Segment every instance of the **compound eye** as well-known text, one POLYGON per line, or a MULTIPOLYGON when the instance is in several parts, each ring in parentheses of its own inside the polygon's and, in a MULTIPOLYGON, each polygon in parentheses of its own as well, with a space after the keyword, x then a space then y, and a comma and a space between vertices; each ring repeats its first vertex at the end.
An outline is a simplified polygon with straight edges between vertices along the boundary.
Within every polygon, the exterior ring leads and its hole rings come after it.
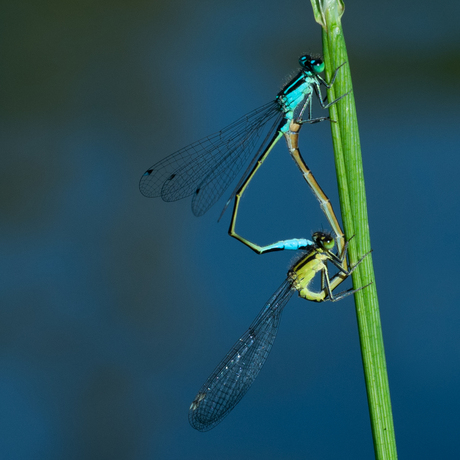
POLYGON ((324 248, 330 250, 334 247, 335 243, 334 239, 332 238, 324 238, 322 242, 324 248))
POLYGON ((325 67, 324 61, 323 63, 322 60, 318 59, 316 60, 314 60, 311 62, 313 70, 316 74, 319 74, 323 72, 325 67))

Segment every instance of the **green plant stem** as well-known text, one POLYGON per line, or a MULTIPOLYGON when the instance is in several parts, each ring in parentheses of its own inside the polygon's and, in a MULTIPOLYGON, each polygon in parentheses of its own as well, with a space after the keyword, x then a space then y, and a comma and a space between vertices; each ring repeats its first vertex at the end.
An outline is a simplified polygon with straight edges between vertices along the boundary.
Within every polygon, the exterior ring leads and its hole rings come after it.
MULTIPOLYGON (((372 260, 372 255, 368 255, 352 275, 354 289, 373 283, 355 294, 355 301, 359 335, 375 454, 375 458, 379 460, 397 459, 397 454, 389 387, 378 301, 377 292, 372 260)), ((331 120, 337 121, 331 124, 342 219, 347 237, 354 236, 349 248, 350 263, 354 264, 371 249, 364 179, 357 118, 353 91, 339 102, 331 106, 330 111, 331 120)), ((322 27, 323 49, 326 66, 326 76, 330 80, 334 69, 345 63, 340 69, 333 87, 328 92, 328 100, 332 100, 352 89, 351 75, 340 18, 344 10, 344 3, 340 0, 311 0, 316 20, 322 27)))

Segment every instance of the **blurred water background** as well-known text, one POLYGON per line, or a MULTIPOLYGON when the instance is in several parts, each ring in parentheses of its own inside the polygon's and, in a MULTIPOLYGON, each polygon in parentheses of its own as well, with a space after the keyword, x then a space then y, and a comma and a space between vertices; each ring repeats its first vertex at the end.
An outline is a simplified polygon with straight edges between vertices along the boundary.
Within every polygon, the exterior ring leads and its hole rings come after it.
MULTIPOLYGON (((370 459, 373 452, 353 300, 317 305, 293 298, 285 311, 274 349, 252 389, 227 419, 209 433, 198 433, 188 425, 187 410, 200 386, 285 277, 292 254, 258 256, 227 235, 230 212, 217 224, 224 199, 199 220, 190 213, 190 200, 173 203, 145 199, 138 191, 138 180, 145 169, 168 154, 223 127, 245 113, 273 99, 303 52, 321 52, 320 27, 314 22, 310 2, 244 1, 42 1, 21 0, 2 4, 1 26, 0 115, 1 128, 0 233, 0 459, 191 459, 370 459)), ((460 358, 458 283, 459 168, 458 145, 460 71, 458 26, 459 3, 451 0, 441 3, 391 0, 383 3, 347 2, 343 19, 360 125, 371 232, 398 447, 400 458, 434 459, 458 457, 460 358)), ((244 200, 238 231, 261 244, 294 237, 308 237, 327 223, 281 141, 256 177, 244 200)), ((300 145, 307 162, 337 208, 338 203, 328 122, 303 128, 300 145)))

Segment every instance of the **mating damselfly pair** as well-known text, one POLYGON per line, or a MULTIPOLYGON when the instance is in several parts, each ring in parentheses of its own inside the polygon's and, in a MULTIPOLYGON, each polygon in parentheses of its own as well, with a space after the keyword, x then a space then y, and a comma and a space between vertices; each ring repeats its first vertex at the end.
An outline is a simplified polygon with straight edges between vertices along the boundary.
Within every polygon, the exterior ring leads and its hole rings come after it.
POLYGON ((192 196, 192 212, 198 216, 203 215, 222 195, 246 164, 246 169, 226 204, 222 214, 234 198, 234 204, 229 234, 259 254, 282 250, 301 250, 305 253, 291 268, 285 281, 265 305, 248 330, 236 343, 201 388, 189 409, 189 420, 192 426, 201 431, 206 431, 217 425, 238 403, 252 384, 266 360, 276 336, 282 311, 295 290, 302 298, 317 302, 338 300, 361 289, 345 291, 335 295, 333 291, 355 270, 367 253, 353 266, 348 269, 347 258, 348 244, 330 202, 301 156, 298 146, 298 134, 303 124, 313 124, 330 118, 326 117, 312 118, 313 95, 317 96, 320 106, 325 109, 345 97, 348 93, 325 105, 321 92, 321 85, 329 88, 333 85, 339 68, 335 71, 329 84, 320 75, 324 70, 324 62, 318 57, 303 55, 299 60, 301 68, 297 75, 284 86, 273 101, 247 114, 219 132, 195 142, 160 161, 146 171, 140 181, 140 191, 147 197, 161 196, 164 201, 173 201, 192 196), (289 239, 262 247, 238 235, 235 229, 240 200, 247 186, 272 149, 284 135, 290 153, 319 202, 333 230, 335 237, 326 232, 315 232, 311 239, 289 239), (315 292, 308 288, 316 273, 321 275, 321 291, 315 292), (339 271, 333 276, 329 277, 328 261, 339 271), (337 253, 332 252, 337 240, 337 253))

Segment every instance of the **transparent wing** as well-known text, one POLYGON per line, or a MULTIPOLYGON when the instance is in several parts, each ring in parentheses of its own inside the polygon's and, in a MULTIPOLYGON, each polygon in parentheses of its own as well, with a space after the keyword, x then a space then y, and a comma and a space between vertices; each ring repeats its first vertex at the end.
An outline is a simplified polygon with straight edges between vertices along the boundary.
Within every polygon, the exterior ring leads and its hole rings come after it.
POLYGON ((247 114, 219 132, 195 142, 165 158, 148 169, 140 179, 139 187, 142 194, 148 197, 156 197, 161 196, 164 201, 175 201, 194 194, 193 213, 198 216, 204 214, 220 197, 241 168, 258 142, 266 124, 270 119, 277 118, 272 125, 278 124, 282 116, 276 100, 271 102, 247 114))
POLYGON ((189 422, 196 429, 200 431, 208 431, 219 423, 238 403, 246 393, 254 381, 266 360, 269 354, 277 333, 282 311, 294 292, 291 279, 287 278, 266 304, 244 335, 240 338, 201 388, 189 409, 189 422))

